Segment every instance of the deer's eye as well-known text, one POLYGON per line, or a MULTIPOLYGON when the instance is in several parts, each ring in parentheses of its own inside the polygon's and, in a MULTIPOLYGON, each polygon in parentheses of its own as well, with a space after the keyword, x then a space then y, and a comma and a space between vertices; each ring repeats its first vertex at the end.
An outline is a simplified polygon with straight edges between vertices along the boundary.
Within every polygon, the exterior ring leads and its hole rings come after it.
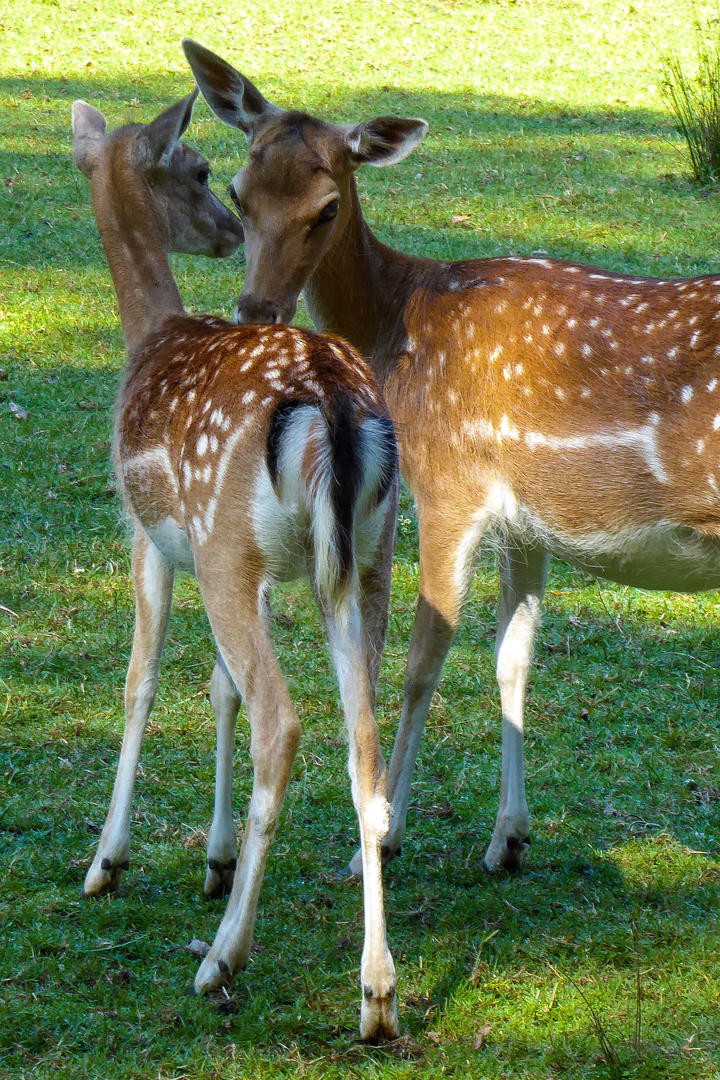
POLYGON ((209 181, 210 173, 210 169, 207 167, 203 167, 198 170, 196 177, 197 181, 203 186, 207 186, 209 181))
POLYGON ((325 224, 333 220, 337 215, 339 207, 339 199, 333 199, 325 205, 319 214, 313 227, 314 228, 325 224))

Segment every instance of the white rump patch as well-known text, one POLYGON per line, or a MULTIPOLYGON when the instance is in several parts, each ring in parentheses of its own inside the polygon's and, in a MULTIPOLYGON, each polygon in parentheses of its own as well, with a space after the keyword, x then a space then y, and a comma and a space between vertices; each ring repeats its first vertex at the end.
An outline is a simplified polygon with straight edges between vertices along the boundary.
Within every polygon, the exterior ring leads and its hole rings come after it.
POLYGON ((161 553, 168 564, 191 573, 195 572, 194 558, 186 533, 173 518, 168 517, 150 527, 145 526, 145 530, 153 543, 161 553))

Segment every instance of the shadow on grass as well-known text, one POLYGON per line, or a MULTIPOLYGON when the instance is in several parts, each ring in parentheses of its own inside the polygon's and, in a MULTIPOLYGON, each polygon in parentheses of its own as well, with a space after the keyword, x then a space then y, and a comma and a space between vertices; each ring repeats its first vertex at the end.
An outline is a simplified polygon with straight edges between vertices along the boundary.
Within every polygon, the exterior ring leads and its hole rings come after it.
MULTIPOLYGON (((152 1030, 155 1062, 179 1061, 177 1038, 182 1036, 182 1063, 224 1061, 227 1051, 267 1065, 281 1076, 290 1046, 295 1067, 346 1062, 368 1065, 398 1060, 428 1066, 471 1049, 445 1036, 439 1047, 429 1036, 459 1008, 480 1008, 479 1027, 501 991, 525 1010, 527 987, 551 987, 557 969, 597 989, 608 972, 633 974, 631 919, 639 920, 643 964, 659 973, 717 945, 720 880, 716 862, 686 851, 695 808, 688 806, 686 827, 666 826, 663 835, 634 836, 623 818, 609 819, 583 806, 583 796, 597 793, 590 779, 580 796, 566 767, 576 755, 574 733, 560 746, 554 802, 578 807, 564 831, 539 834, 522 875, 489 877, 480 868, 480 854, 490 835, 499 748, 478 730, 471 748, 430 722, 404 854, 385 875, 390 938, 400 977, 403 1041, 393 1048, 369 1050, 356 1044, 357 972, 362 942, 361 893, 358 882, 336 881, 331 873, 352 855, 356 832, 345 771, 342 739, 316 743, 309 723, 261 894, 256 950, 247 973, 239 975, 225 1008, 184 997, 197 963, 183 948, 194 937, 212 939, 224 906, 199 900, 203 866, 202 830, 208 826, 211 798, 212 734, 206 705, 203 739, 159 728, 145 747, 135 809, 130 869, 120 898, 78 903, 76 893, 97 834, 86 823, 102 821, 119 740, 57 730, 52 740, 13 755, 17 778, 9 784, 0 830, 9 868, 0 893, 12 899, 13 923, 8 927, 6 961, 18 973, 5 982, 9 1015, 22 1031, 32 1017, 32 1035, 8 1053, 8 1064, 35 1066, 61 1042, 68 1062, 91 1046, 94 1069, 112 1045, 131 1056, 142 1051, 145 1030, 152 1030), (647 865, 669 855, 678 862, 647 881, 647 865), (642 876, 622 871, 625 850, 646 865, 642 876), (308 776, 303 753, 324 757, 308 776), (475 756, 474 772, 467 776, 468 751, 475 756), (29 806, 23 792, 32 787, 35 801, 29 806)), ((509 1035, 496 1027, 486 1054, 533 1056, 548 1053, 553 1027, 538 1013, 538 1034, 509 1035)), ((477 640, 491 629, 477 603, 448 668, 472 661, 491 679, 491 655, 477 640)), ((591 1062, 596 1053, 588 1017, 580 1015, 575 1031, 566 1028, 556 1048, 560 1063, 591 1062)), ((649 664, 666 662, 666 650, 638 618, 624 629, 649 664)), ((245 724, 241 725, 235 805, 242 817, 250 791, 245 724)), ((292 625, 282 622, 277 635, 284 666, 292 678, 297 648, 292 625)), ((198 633, 201 613, 189 608, 174 613, 172 639, 198 633)), ((162 672, 159 701, 181 671, 181 657, 162 672)), ((614 622, 600 617, 594 629, 617 643, 614 622)), ((712 655, 710 635, 696 650, 700 658, 712 655)), ((455 698, 457 675, 451 669, 445 692, 455 698)), ((707 707, 717 709, 717 686, 709 685, 707 707)), ((695 987, 687 987, 684 1008, 692 1014, 695 987)), ((552 656, 544 661, 550 679, 557 673, 552 656)), ((336 706, 334 735, 343 728, 336 706)), ((109 672, 95 672, 98 688, 109 672)), ((562 617, 552 611, 553 632, 562 617)))
MULTIPOLYGON (((224 906, 199 900, 203 850, 183 850, 170 830, 170 842, 136 835, 122 895, 97 901, 78 901, 76 890, 85 867, 76 860, 70 873, 46 847, 47 816, 33 827, 32 840, 41 857, 13 858, 15 883, 21 872, 38 881, 34 894, 15 906, 6 961, 23 958, 3 989, 12 991, 9 1016, 22 1029, 33 1014, 32 1032, 22 1046, 5 1045, 8 1063, 34 1065, 59 1044, 67 1060, 89 1051, 96 1070, 107 1053, 132 1055, 142 1051, 146 1030, 153 1032, 147 1067, 171 1061, 198 1068, 209 1059, 250 1060, 271 1065, 280 1076, 285 1062, 297 1068, 325 1063, 406 1060, 429 1065, 471 1049, 444 1035, 439 1047, 429 1034, 473 993, 480 1027, 491 1010, 499 987, 524 1010, 527 987, 551 986, 558 968, 596 988, 607 970, 632 976, 636 960, 629 931, 632 917, 639 920, 643 965, 659 970, 668 965, 668 948, 716 944, 720 880, 648 891, 633 885, 612 863, 593 855, 591 834, 579 853, 563 841, 552 867, 531 864, 521 876, 492 878, 464 865, 462 852, 469 838, 461 829, 441 861, 433 850, 433 837, 416 830, 417 856, 396 862, 387 875, 388 930, 400 977, 403 1042, 388 1048, 367 1048, 357 1045, 358 969, 362 937, 360 884, 327 877, 327 860, 349 850, 352 829, 321 833, 317 820, 307 827, 307 808, 296 789, 277 837, 261 898, 255 949, 250 967, 240 975, 224 1005, 185 997, 197 963, 184 949, 192 937, 211 939, 224 906), (423 956, 430 967, 441 956, 439 979, 422 980, 423 956), (422 983, 423 993, 407 995, 405 986, 422 983)), ((536 1038, 530 1022, 520 1038, 510 1017, 503 1022, 514 1034, 495 1028, 487 1052, 504 1056, 545 1054, 554 1036, 539 1012, 536 1038)), ((556 1051, 567 1064, 591 1061, 595 1054, 588 1016, 579 1014, 576 1030, 565 1029, 556 1051)), ((79 828, 83 808, 75 805, 58 834, 60 860, 87 850, 87 831, 79 828)), ((168 826, 141 800, 137 835, 168 826)), ((686 1006, 692 1003, 697 987, 686 987, 686 1006)), ((538 999, 538 1011, 553 1007, 538 999)))
MULTIPOLYGON (((670 119, 653 110, 615 109, 575 112, 545 102, 494 95, 414 93, 386 87, 332 94, 332 118, 348 121, 388 112, 422 114, 431 124, 428 138, 406 165, 379 179, 362 175, 370 224, 376 217, 370 200, 387 200, 387 187, 401 188, 393 191, 391 221, 375 223, 382 238, 410 253, 434 253, 441 236, 453 259, 542 250, 616 268, 631 259, 651 265, 655 252, 612 247, 619 206, 615 191, 632 184, 635 219, 660 195, 692 197, 692 186, 674 176, 657 176, 642 140, 671 134, 670 119), (455 207, 482 192, 482 205, 493 218, 511 204, 516 235, 494 232, 491 236, 449 225, 441 230, 411 223, 422 216, 428 199, 455 207), (603 236, 603 242, 583 242, 582 251, 568 243, 558 250, 556 222, 549 228, 550 219, 558 213, 586 223, 603 236)), ((94 229, 86 183, 71 164, 69 107, 74 98, 83 97, 109 112, 110 125, 153 116, 156 110, 187 91, 190 79, 147 72, 142 84, 89 78, 61 80, 12 77, 0 80, 0 93, 22 102, 5 137, 5 150, 0 151, 0 175, 8 175, 11 187, 0 195, 6 230, 0 244, 0 254, 35 267, 77 268, 103 266, 99 243, 87 242, 94 229), (25 114, 31 115, 47 146, 42 153, 27 150, 25 114)), ((246 155, 244 139, 212 118, 204 106, 198 106, 190 140, 198 142, 214 163, 220 191, 246 155)))

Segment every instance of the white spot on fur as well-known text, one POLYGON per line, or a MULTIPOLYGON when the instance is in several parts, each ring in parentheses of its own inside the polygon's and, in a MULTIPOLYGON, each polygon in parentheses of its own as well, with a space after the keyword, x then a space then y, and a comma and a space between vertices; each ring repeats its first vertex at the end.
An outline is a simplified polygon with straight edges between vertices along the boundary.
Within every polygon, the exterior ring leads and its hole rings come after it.
POLYGON ((208 534, 212 533, 214 522, 214 518, 217 506, 217 499, 213 496, 209 501, 206 509, 205 518, 205 528, 208 534))
POLYGON ((518 430, 509 420, 507 416, 504 413, 500 420, 499 432, 501 437, 516 440, 519 438, 519 434, 518 430))

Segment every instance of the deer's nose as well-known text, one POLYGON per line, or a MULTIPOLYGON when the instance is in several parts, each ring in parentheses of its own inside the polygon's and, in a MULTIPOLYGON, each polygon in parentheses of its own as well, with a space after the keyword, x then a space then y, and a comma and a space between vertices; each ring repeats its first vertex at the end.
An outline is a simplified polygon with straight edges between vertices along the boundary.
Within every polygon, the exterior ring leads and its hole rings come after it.
POLYGON ((245 296, 240 298, 236 307, 234 318, 236 324, 255 324, 270 325, 279 323, 284 321, 284 314, 279 305, 267 300, 259 300, 252 296, 245 296))

